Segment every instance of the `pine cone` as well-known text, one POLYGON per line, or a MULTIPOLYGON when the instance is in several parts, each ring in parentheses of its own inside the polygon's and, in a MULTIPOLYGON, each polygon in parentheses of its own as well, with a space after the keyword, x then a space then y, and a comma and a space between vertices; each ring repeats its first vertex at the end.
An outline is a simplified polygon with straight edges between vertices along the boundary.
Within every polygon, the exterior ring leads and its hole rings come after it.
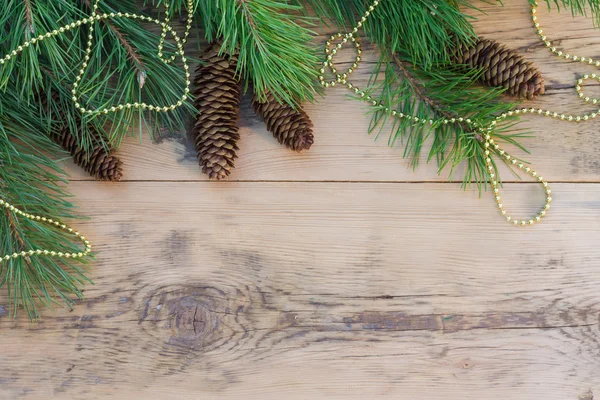
POLYGON ((474 45, 468 46, 463 45, 458 51, 454 59, 457 64, 464 64, 474 69, 482 69, 483 73, 480 80, 484 85, 494 87, 503 87, 507 89, 505 93, 517 97, 532 99, 538 95, 544 94, 545 90, 542 74, 527 60, 516 52, 493 40, 479 38, 474 45))
POLYGON ((310 148, 314 141, 314 138, 312 129, 313 125, 308 115, 302 109, 296 110, 288 104, 280 104, 275 98, 272 93, 268 92, 266 96, 266 101, 261 102, 256 93, 252 100, 252 105, 256 113, 266 121, 267 128, 280 143, 285 145, 291 149, 298 152, 310 148))
POLYGON ((102 144, 100 133, 90 126, 90 129, 93 134, 95 144, 92 150, 88 152, 84 151, 79 145, 76 137, 72 135, 68 127, 64 127, 52 135, 52 139, 71 154, 75 163, 91 175, 97 179, 107 181, 119 181, 122 177, 122 163, 119 158, 110 154, 102 144))
MULTIPOLYGON (((88 126, 93 136, 94 146, 91 150, 86 152, 79 145, 76 136, 72 134, 67 123, 61 124, 59 120, 59 128, 53 130, 50 135, 51 139, 61 146, 65 150, 69 152, 73 158, 74 163, 83 169, 96 179, 108 181, 119 181, 122 177, 122 163, 119 158, 113 155, 103 146, 101 134, 91 125, 88 126)), ((47 97, 45 93, 40 93, 40 101, 43 109, 48 111, 47 97)), ((59 94, 54 90, 51 95, 53 101, 59 101, 59 94)), ((59 115, 55 117, 60 120, 64 119, 64 115, 59 115)), ((80 125, 79 119, 75 124, 80 125)))
POLYGON ((208 175, 210 179, 220 180, 229 176, 234 166, 239 135, 238 125, 242 88, 240 80, 236 74, 237 54, 229 55, 219 55, 220 43, 213 43, 205 52, 202 57, 203 63, 198 66, 195 77, 194 105, 198 111, 198 115, 191 133, 193 138, 202 171, 208 175))

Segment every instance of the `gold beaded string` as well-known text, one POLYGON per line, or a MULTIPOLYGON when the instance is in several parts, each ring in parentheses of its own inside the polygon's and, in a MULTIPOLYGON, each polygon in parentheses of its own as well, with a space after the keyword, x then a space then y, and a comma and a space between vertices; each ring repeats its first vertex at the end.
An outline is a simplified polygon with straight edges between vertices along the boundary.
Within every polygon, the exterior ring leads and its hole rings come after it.
POLYGON ((43 255, 62 258, 80 258, 89 254, 92 250, 92 246, 88 240, 82 235, 69 226, 57 220, 50 219, 42 216, 26 213, 14 206, 4 200, 0 199, 0 206, 17 215, 35 221, 39 221, 46 224, 68 232, 78 238, 86 248, 81 252, 63 252, 45 249, 32 249, 5 255, 0 258, 0 263, 16 258, 37 255, 43 255))
POLYGON ((72 30, 86 24, 90 24, 87 46, 85 52, 84 60, 78 74, 73 83, 72 98, 76 108, 83 114, 105 114, 131 108, 161 112, 167 112, 181 106, 187 98, 190 91, 190 77, 189 66, 186 59, 183 46, 191 28, 193 17, 193 0, 188 0, 187 6, 188 10, 188 20, 183 40, 181 39, 173 27, 166 22, 143 15, 128 13, 97 13, 100 0, 95 0, 92 14, 86 18, 68 24, 53 31, 42 34, 26 42, 19 46, 0 60, 1 65, 20 54, 23 50, 31 45, 72 30), (186 79, 186 85, 184 89, 184 93, 176 103, 162 107, 138 102, 121 104, 95 110, 86 108, 79 103, 78 88, 88 66, 93 44, 93 22, 110 18, 123 18, 136 19, 156 24, 162 27, 161 39, 158 46, 158 56, 164 63, 171 63, 178 55, 182 62, 186 79), (164 41, 167 32, 171 34, 175 42, 177 49, 174 56, 168 59, 162 58, 164 41))
MULTIPOLYGON (((164 22, 160 24, 162 27, 161 36, 158 47, 158 57, 164 62, 168 64, 175 61, 178 55, 182 56, 184 57, 182 53, 174 53, 171 57, 167 58, 163 58, 163 48, 166 37, 169 32, 170 22, 170 16, 168 12, 169 7, 170 7, 169 3, 165 2, 165 7, 166 11, 165 13, 164 22)), ((193 19, 193 5, 192 0, 188 0, 188 4, 187 5, 188 9, 187 22, 183 37, 181 41, 184 45, 186 42, 191 30, 193 19)), ((189 75, 186 76, 189 78, 189 75)), ((173 37, 177 37, 176 35, 173 37)), ((179 40, 175 39, 177 41, 179 40)))
MULTIPOLYGON (((345 86, 365 101, 396 118, 408 120, 415 124, 427 125, 464 123, 470 126, 484 137, 482 143, 489 180, 497 207, 504 219, 511 224, 521 226, 532 225, 542 220, 546 215, 552 201, 551 191, 546 180, 531 168, 525 165, 496 144, 490 134, 497 122, 510 116, 528 113, 549 116, 563 120, 579 122, 595 118, 599 112, 581 116, 567 116, 538 108, 526 108, 516 109, 500 115, 486 125, 464 117, 437 120, 421 118, 392 110, 382 102, 375 100, 364 91, 348 81, 348 78, 360 64, 362 52, 358 38, 358 32, 367 19, 379 4, 381 0, 374 0, 372 4, 364 14, 350 33, 332 35, 326 44, 325 51, 326 58, 320 70, 319 81, 326 88, 340 84, 345 86), (513 165, 524 171, 538 181, 543 188, 546 195, 545 203, 539 212, 530 219, 516 219, 507 214, 500 196, 499 184, 496 177, 491 157, 492 152, 502 158, 505 162, 513 165), (349 41, 353 42, 357 55, 350 68, 344 72, 339 73, 334 64, 334 58, 338 52, 349 41), (327 69, 336 77, 332 80, 326 80, 324 75, 327 69), (339 39, 339 43, 332 48, 332 42, 339 39)), ((537 3, 532 5, 533 21, 539 35, 543 35, 536 20, 535 11, 537 3)), ((580 89, 581 79, 579 79, 577 88, 579 96, 595 104, 599 101, 585 97, 581 95, 580 89)), ((544 36, 540 36, 547 46, 551 46, 544 36)), ((600 78, 592 74, 591 78, 600 80, 600 78)), ((590 64, 592 63, 591 59, 586 59, 590 64)), ((596 66, 600 66, 600 62, 596 62, 596 66)), ((588 79, 587 74, 583 79, 588 79)), ((570 58, 576 60, 581 58, 570 58)))
MULTIPOLYGON (((600 61, 594 59, 590 57, 584 57, 575 55, 571 55, 560 50, 553 46, 551 41, 546 37, 538 22, 537 11, 538 3, 536 1, 531 4, 531 18, 535 29, 540 39, 549 50, 553 54, 560 58, 570 61, 577 62, 600 67, 600 61)), ((573 122, 587 121, 596 118, 600 113, 600 109, 589 114, 586 113, 581 115, 561 114, 555 112, 545 111, 539 112, 540 115, 548 116, 562 120, 573 122)), ((595 105, 600 102, 600 99, 595 98, 591 98, 583 93, 581 86, 585 80, 592 79, 600 82, 600 77, 594 73, 589 75, 587 73, 577 80, 575 88, 579 98, 586 102, 590 102, 595 105)))
MULTIPOLYGON (((186 29, 182 40, 177 33, 169 23, 168 11, 165 15, 165 21, 161 21, 147 16, 137 14, 125 13, 106 13, 102 14, 96 13, 99 5, 100 0, 96 0, 93 7, 93 16, 82 19, 82 23, 91 18, 90 22, 110 18, 130 18, 154 23, 162 27, 161 37, 158 47, 158 57, 167 64, 173 62, 178 55, 182 62, 186 79, 186 84, 183 95, 176 103, 162 107, 144 103, 129 103, 121 104, 96 110, 91 109, 87 109, 79 103, 78 88, 80 82, 88 66, 93 44, 93 25, 91 25, 88 37, 87 47, 85 52, 84 61, 78 75, 73 84, 72 94, 73 94, 72 100, 81 113, 94 114, 104 113, 105 114, 131 108, 161 112, 166 112, 174 110, 182 105, 187 98, 190 91, 190 76, 189 67, 185 55, 183 45, 187 39, 192 25, 193 17, 193 0, 188 0, 187 6, 188 10, 188 15, 186 29), (177 49, 174 55, 167 59, 163 58, 163 47, 167 32, 171 34, 175 42, 177 49)), ((68 27, 77 26, 77 22, 67 25, 68 27)), ((165 6, 168 10, 169 5, 165 2, 165 6)))
MULTIPOLYGON (((100 0, 95 0, 93 7, 92 14, 87 17, 63 26, 55 30, 40 35, 27 41, 0 59, 0 66, 17 56, 30 46, 43 41, 51 37, 57 36, 86 24, 90 24, 87 46, 82 66, 72 86, 72 100, 79 111, 85 114, 105 114, 131 108, 161 112, 167 112, 181 106, 188 96, 191 86, 189 68, 185 55, 183 45, 186 41, 192 25, 194 11, 193 6, 193 0, 188 0, 187 7, 188 16, 186 28, 183 38, 179 37, 177 33, 169 23, 170 19, 167 10, 164 22, 144 15, 117 12, 101 14, 97 12, 100 0), (184 89, 184 93, 176 103, 166 106, 160 106, 137 102, 117 105, 95 110, 88 109, 81 105, 77 89, 88 66, 93 44, 94 22, 109 18, 129 18, 153 23, 162 27, 161 39, 158 45, 158 56, 163 62, 168 63, 175 61, 178 55, 182 63, 186 79, 186 85, 184 89), (163 58, 163 45, 168 32, 175 39, 176 49, 175 54, 168 58, 163 58)), ((80 258, 88 255, 92 250, 92 245, 85 237, 66 224, 56 220, 42 216, 27 213, 19 209, 0 197, 0 206, 16 215, 52 226, 65 231, 79 239, 84 244, 84 250, 80 252, 64 252, 47 249, 31 249, 0 256, 0 263, 21 257, 40 255, 62 258, 80 258)), ((169 6, 167 2, 165 6, 168 10, 169 6)))

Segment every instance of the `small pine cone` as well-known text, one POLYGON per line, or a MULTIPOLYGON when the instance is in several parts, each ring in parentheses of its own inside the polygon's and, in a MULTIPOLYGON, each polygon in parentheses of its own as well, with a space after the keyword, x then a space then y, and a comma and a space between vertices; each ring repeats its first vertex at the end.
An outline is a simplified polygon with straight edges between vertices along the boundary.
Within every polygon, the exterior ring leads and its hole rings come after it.
POLYGON ((493 40, 479 38, 472 46, 463 45, 456 54, 454 61, 458 64, 463 64, 474 69, 482 69, 483 73, 480 80, 486 86, 507 88, 506 93, 512 96, 530 99, 545 93, 544 80, 541 73, 534 67, 532 63, 516 52, 493 40))
MULTIPOLYGON (((102 145, 102 139, 101 135, 91 124, 89 128, 93 136, 95 146, 89 151, 84 151, 79 145, 77 139, 71 132, 67 123, 61 124, 64 117, 63 113, 58 115, 53 116, 57 121, 59 127, 53 129, 50 135, 51 139, 71 154, 74 163, 83 169, 96 179, 108 181, 119 181, 122 177, 122 163, 119 158, 110 154, 108 150, 102 145)), ((39 94, 40 103, 44 112, 49 112, 48 96, 43 92, 39 94)), ((50 95, 52 101, 59 102, 59 93, 53 90, 50 95)), ((80 120, 76 122, 79 124, 80 120)))
POLYGON ((52 139, 71 154, 75 163, 91 175, 97 179, 107 181, 119 181, 122 177, 122 163, 119 158, 110 154, 107 150, 101 143, 101 138, 99 132, 90 127, 94 136, 95 145, 91 151, 87 152, 79 146, 78 142, 75 136, 71 134, 68 127, 66 126, 52 135, 52 139))
POLYGON ((205 52, 202 57, 202 62, 196 70, 195 75, 194 105, 198 111, 198 115, 191 133, 202 170, 211 179, 221 180, 229 176, 234 166, 234 162, 238 148, 237 143, 240 137, 238 126, 242 88, 241 82, 236 74, 237 54, 229 55, 219 55, 220 43, 213 43, 205 52))
POLYGON ((256 93, 252 100, 252 105, 257 115, 261 116, 266 122, 267 128, 280 143, 285 145, 294 151, 300 152, 311 147, 314 141, 314 138, 312 129, 313 125, 308 115, 302 109, 296 110, 286 103, 282 104, 277 101, 270 91, 266 96, 264 103, 260 101, 256 93))

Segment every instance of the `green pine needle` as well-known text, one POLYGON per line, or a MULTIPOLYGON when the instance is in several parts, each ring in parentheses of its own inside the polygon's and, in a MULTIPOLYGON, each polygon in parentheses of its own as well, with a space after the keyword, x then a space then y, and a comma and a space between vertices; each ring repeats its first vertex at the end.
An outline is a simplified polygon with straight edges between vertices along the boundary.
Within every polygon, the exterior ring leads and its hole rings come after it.
MULTIPOLYGON (((544 0, 547 4, 548 10, 552 9, 553 6, 556 7, 557 11, 561 11, 562 9, 569 10, 573 16, 592 16, 596 27, 600 25, 600 0, 544 0)), ((534 4, 535 0, 528 0, 530 4, 534 4)), ((537 3, 541 3, 541 0, 537 3)))
POLYGON ((246 78, 246 83, 252 81, 259 96, 263 96, 270 90, 279 101, 294 105, 314 99, 318 60, 315 49, 310 42, 314 34, 308 28, 311 24, 311 19, 300 15, 301 7, 290 4, 286 1, 268 0, 233 1, 229 0, 206 0, 200 2, 198 12, 203 23, 208 41, 222 41, 222 51, 229 53, 239 52, 238 63, 239 74, 246 78))
MULTIPOLYGON (((5 94, 0 115, 0 197, 26 212, 59 220, 75 217, 72 205, 62 187, 66 184, 65 176, 54 161, 47 157, 47 152, 60 153, 56 146, 44 135, 45 121, 39 118, 37 108, 33 105, 18 104, 15 97, 9 100, 5 94)), ((17 307, 22 306, 31 319, 39 317, 39 305, 49 306, 60 304, 71 306, 74 298, 82 298, 81 286, 90 280, 85 276, 85 260, 62 259, 58 260, 43 256, 34 255, 29 257, 21 257, 0 263, 0 286, 8 290, 13 316, 17 311, 17 307)), ((20 217, 4 207, 0 210, 0 256, 33 249, 45 249, 66 252, 80 252, 81 248, 73 241, 73 237, 66 232, 20 217)))

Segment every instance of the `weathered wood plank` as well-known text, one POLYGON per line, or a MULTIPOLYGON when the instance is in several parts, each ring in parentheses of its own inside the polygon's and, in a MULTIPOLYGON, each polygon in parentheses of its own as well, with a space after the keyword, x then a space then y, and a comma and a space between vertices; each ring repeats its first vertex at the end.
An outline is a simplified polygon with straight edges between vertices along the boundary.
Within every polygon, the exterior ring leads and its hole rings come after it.
MULTIPOLYGON (((346 98, 347 91, 341 88, 331 88, 320 102, 306 107, 315 124, 316 143, 311 150, 302 154, 295 154, 277 144, 251 109, 247 98, 243 107, 240 150, 232 180, 311 180, 410 181, 445 181, 448 177, 448 170, 438 176, 435 162, 427 165, 424 160, 415 172, 409 165, 409 161, 402 158, 402 147, 389 149, 386 144, 386 133, 377 141, 367 133, 370 116, 365 114, 368 109, 360 103, 346 98)), ((486 37, 497 39, 527 55, 544 73, 548 87, 547 95, 524 105, 566 112, 582 109, 592 112, 593 106, 584 104, 577 98, 574 90, 575 80, 585 73, 595 72, 596 68, 560 60, 550 54, 539 40, 531 25, 527 3, 522 0, 508 0, 503 7, 476 2, 488 15, 481 15, 475 24, 477 32, 486 37)), ((600 182, 600 140, 597 134, 600 122, 573 124, 528 115, 521 126, 535 136, 522 141, 532 154, 514 153, 527 159, 550 180, 600 182)), ((168 138, 159 145, 153 145, 146 136, 141 145, 134 139, 127 141, 119 153, 126 163, 125 180, 205 180, 198 167, 193 147, 183 138, 168 138)), ((572 19, 569 13, 548 12, 544 7, 540 7, 539 16, 546 34, 572 54, 600 57, 600 35, 593 27, 592 21, 582 17, 572 19)), ((365 44, 364 63, 352 77, 361 85, 365 85, 377 56, 373 47, 365 44)), ((90 179, 76 168, 71 168, 74 179, 90 179)), ((588 92, 592 95, 600 93, 590 83, 588 92)), ((452 178, 462 179, 462 171, 457 171, 452 178)), ((321 28, 322 32, 332 33, 331 28, 321 28)), ((506 172, 505 178, 511 180, 512 176, 506 172)))
MULTIPOLYGON (((122 150, 128 182, 114 184, 75 182, 70 187, 84 211, 94 219, 77 223, 100 252, 91 274, 97 285, 86 287, 86 299, 73 310, 45 311, 43 320, 31 325, 23 314, 17 321, 8 318, 6 292, 0 289, 0 364, 0 398, 117 398, 261 399, 352 398, 487 399, 592 399, 599 394, 600 280, 600 184, 554 184, 553 209, 548 221, 531 229, 518 230, 502 222, 487 193, 480 200, 475 191, 462 192, 457 184, 417 183, 439 179, 433 164, 411 171, 399 148, 387 149, 383 136, 377 143, 365 133, 369 122, 360 104, 344 99, 345 91, 333 89, 320 104, 307 107, 316 125, 317 142, 308 154, 294 154, 276 145, 245 102, 240 157, 232 182, 206 183, 197 168, 193 152, 184 140, 166 137, 160 145, 127 143, 122 150), (268 182, 289 180, 354 182, 268 182), (194 182, 139 182, 135 181, 177 180, 194 182)), ((525 52, 544 72, 549 84, 548 94, 533 105, 567 111, 580 106, 573 94, 574 78, 595 70, 555 59, 541 46, 529 25, 528 8, 523 0, 507 0, 504 8, 480 4, 488 14, 476 23, 477 31, 525 52)), ((563 181, 599 182, 597 122, 584 125, 560 124, 534 118, 524 124, 540 137, 524 141, 534 154, 528 158, 547 179, 563 181)), ((546 34, 577 55, 600 56, 600 40, 590 21, 539 10, 546 34)), ((535 184, 508 184, 504 200, 511 213, 529 215, 543 198, 535 184)), ((357 80, 364 83, 376 54, 366 45, 365 65, 358 70, 357 80)), ((89 178, 72 168, 75 180, 89 178)))
MULTIPOLYGON (((600 184, 557 184, 553 213, 543 225, 521 231, 499 221, 490 199, 461 191, 457 185, 443 184, 230 182, 217 184, 197 182, 132 182, 110 185, 78 181, 70 187, 93 219, 76 224, 92 239, 100 253, 92 273, 97 285, 86 288, 87 299, 72 311, 46 312, 43 321, 31 325, 24 316, 13 322, 5 313, 0 318, 1 398, 98 398, 106 396, 144 398, 291 398, 405 398, 439 399, 441 393, 448 399, 526 399, 536 397, 561 400, 600 392, 598 351, 600 323, 599 284, 600 184)), ((522 213, 536 208, 536 186, 528 184, 507 184, 506 203, 522 213)), ((3 291, 0 304, 7 304, 3 291)))

